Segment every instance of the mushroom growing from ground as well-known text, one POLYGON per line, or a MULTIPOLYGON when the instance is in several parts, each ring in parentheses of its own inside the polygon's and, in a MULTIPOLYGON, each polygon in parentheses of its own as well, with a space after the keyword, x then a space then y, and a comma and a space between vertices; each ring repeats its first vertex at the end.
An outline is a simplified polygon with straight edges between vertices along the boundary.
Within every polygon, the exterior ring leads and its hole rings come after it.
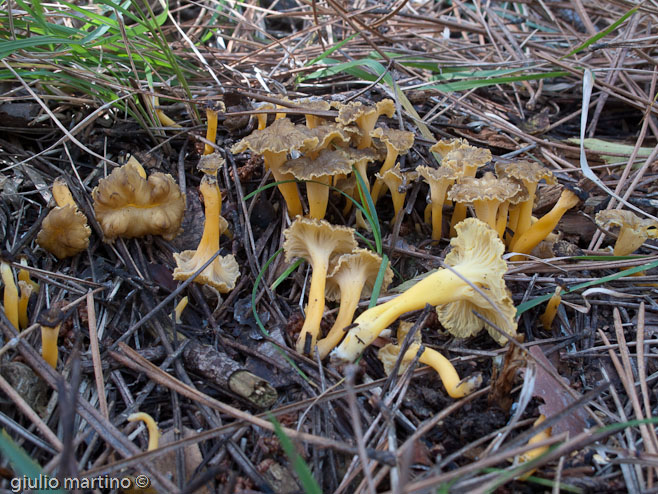
POLYGON ((521 181, 527 190, 528 196, 526 200, 519 203, 514 209, 518 209, 518 219, 515 221, 510 221, 510 227, 514 232, 513 243, 530 228, 531 224, 532 211, 534 204, 536 191, 538 184, 542 179, 551 184, 555 184, 556 181, 551 171, 538 163, 523 160, 519 160, 508 163, 496 163, 495 168, 496 172, 499 177, 510 177, 521 181))
POLYGON ((474 335, 484 327, 499 344, 504 344, 508 339, 473 314, 474 309, 508 335, 516 335, 515 309, 502 278, 508 267, 502 257, 504 246, 498 238, 497 233, 479 220, 468 217, 457 226, 458 236, 451 240, 452 251, 445 257, 445 264, 452 267, 440 269, 422 279, 401 294, 389 301, 369 309, 356 318, 354 326, 331 355, 338 360, 353 362, 362 352, 381 332, 404 313, 421 309, 427 304, 437 306, 437 313, 442 324, 451 334, 463 338, 474 335), (473 286, 477 288, 488 297, 483 297, 473 286))
POLYGON ((596 215, 595 220, 598 226, 608 230, 612 227, 619 227, 619 232, 613 250, 613 255, 618 256, 625 256, 630 254, 637 250, 648 238, 658 238, 658 223, 650 219, 643 219, 639 217, 632 212, 626 210, 613 209, 600 211, 596 215))
POLYGON ((31 295, 33 291, 33 288, 31 284, 21 280, 17 282, 20 289, 20 297, 18 303, 18 312, 20 329, 24 329, 28 327, 29 323, 28 306, 31 295))
POLYGON ((359 102, 351 102, 347 104, 339 106, 339 114, 335 121, 345 126, 355 122, 362 132, 357 147, 359 149, 369 148, 371 145, 372 138, 370 133, 374 130, 377 121, 380 115, 384 114, 390 118, 395 112, 395 105, 393 101, 389 99, 380 100, 375 106, 366 106, 359 102))
POLYGON ((544 312, 540 317, 540 321, 542 325, 545 330, 550 331, 554 319, 557 313, 559 306, 561 302, 561 287, 557 286, 554 293, 549 300, 546 307, 544 312))
POLYGON ((185 198, 171 175, 158 172, 151 174, 146 180, 142 167, 129 163, 112 171, 108 177, 100 180, 98 185, 92 192, 95 213, 104 235, 104 241, 112 242, 118 237, 130 238, 148 235, 160 235, 167 240, 171 240, 178 235, 185 210, 185 198))
POLYGON ((329 187, 333 176, 340 174, 344 175, 351 172, 352 162, 344 151, 338 150, 323 149, 314 159, 303 157, 287 161, 281 168, 281 173, 290 174, 299 180, 305 180, 309 207, 309 217, 317 219, 323 219, 325 215, 329 196, 329 187))
POLYGON ((152 416, 144 412, 138 412, 130 415, 126 418, 129 422, 142 421, 146 426, 149 434, 149 438, 148 442, 147 451, 153 451, 159 448, 159 442, 161 434, 157 423, 152 417, 152 416))
MULTIPOLYGON (((387 151, 386 158, 379 171, 380 176, 383 176, 387 171, 392 169, 395 165, 398 157, 402 154, 406 154, 413 145, 414 141, 414 133, 412 132, 394 129, 390 129, 376 128, 370 135, 385 143, 387 151)), ((383 179, 378 178, 373 186, 372 193, 373 203, 376 204, 383 190, 383 179)))
MULTIPOLYGON (((544 446, 532 449, 519 456, 519 463, 526 463, 539 457, 549 450, 550 446, 544 446)), ((535 444, 551 438, 552 427, 549 427, 534 435, 529 439, 528 444, 529 445, 535 444)), ((536 427, 541 424, 547 419, 542 413, 532 425, 536 427)), ((534 473, 536 469, 532 469, 520 477, 520 480, 524 480, 534 473)))
MULTIPOLYGON (((523 234, 519 237, 515 236, 510 247, 510 251, 522 254, 529 254, 535 246, 536 246, 550 234, 565 213, 586 198, 586 193, 574 186, 572 189, 566 188, 563 190, 557 202, 552 209, 538 220, 523 234)), ((523 260, 524 256, 517 255, 512 257, 513 262, 523 260)))
POLYGON ((441 159, 442 160, 449 152, 459 148, 469 146, 467 139, 457 138, 449 139, 442 139, 437 142, 429 148, 430 152, 438 154, 441 159))
POLYGON ((311 149, 317 145, 318 139, 304 125, 295 125, 287 118, 276 120, 273 124, 263 130, 257 130, 234 145, 231 149, 232 154, 239 153, 249 149, 254 153, 259 154, 263 156, 265 168, 270 170, 276 182, 287 181, 292 181, 278 184, 279 190, 283 196, 288 208, 289 216, 293 218, 303 213, 297 186, 292 175, 281 172, 280 168, 285 162, 290 151, 306 148, 311 149))
POLYGON ((42 223, 41 229, 37 236, 37 242, 40 246, 60 259, 78 254, 88 247, 91 231, 87 223, 87 218, 79 210, 64 179, 59 178, 54 181, 52 193, 57 206, 50 211, 42 223))
POLYGON ((443 206, 445 201, 448 188, 454 183, 458 176, 458 174, 453 168, 447 167, 432 168, 427 166, 420 166, 415 169, 423 178, 430 188, 430 204, 431 208, 432 240, 440 240, 442 233, 442 220, 443 206))
MULTIPOLYGON (((220 111, 225 111, 225 105, 221 102, 217 102, 216 106, 211 105, 206 108, 207 122, 206 140, 214 144, 216 140, 218 113, 220 111)), ((215 152, 214 146, 205 142, 203 155, 209 155, 215 152)))
MULTIPOLYGON (((192 276, 219 250, 221 207, 221 194, 215 177, 205 174, 201 181, 200 190, 204 198, 205 212, 205 219, 204 228, 201 240, 196 250, 187 250, 180 253, 173 253, 177 265, 173 273, 174 280, 186 280, 192 276)), ((195 279, 195 283, 209 285, 215 288, 221 293, 227 293, 233 289, 240 274, 238 264, 233 255, 217 256, 195 279)))
MULTIPOLYGON (((377 173, 376 178, 385 184, 390 191, 394 208, 394 216, 391 223, 394 223, 403 207, 406 196, 408 183, 417 179, 417 172, 402 172, 398 163, 393 168, 388 170, 383 173, 377 173)), ((375 198, 373 197, 373 203, 375 198)))
POLYGON ((57 342, 61 325, 69 315, 63 311, 66 301, 58 301, 52 305, 50 309, 40 314, 38 321, 41 328, 42 346, 42 356, 47 363, 55 370, 58 358, 58 347, 57 342))
POLYGON ((297 257, 306 259, 310 263, 312 270, 305 321, 296 344, 296 350, 300 353, 314 351, 325 307, 325 289, 330 257, 348 253, 357 247, 353 228, 333 225, 323 220, 310 219, 298 217, 289 228, 284 231, 285 240, 283 245, 286 261, 290 262, 297 257), (307 335, 310 335, 310 348, 307 349, 307 335))
MULTIPOLYGON (((339 310, 334 323, 327 336, 317 342, 319 359, 324 359, 329 353, 340 341, 345 333, 345 328, 351 324, 359 302, 360 298, 370 296, 382 262, 382 258, 370 250, 357 248, 350 253, 341 255, 335 262, 326 282, 326 299, 334 301, 340 300, 339 310)), ((385 291, 392 280, 393 276, 391 268, 387 265, 382 285, 382 291, 385 291)))
MULTIPOLYGON (((458 373, 448 359, 439 352, 433 349, 424 347, 420 355, 418 361, 433 368, 439 375, 446 391, 450 397, 457 399, 468 395, 479 388, 482 383, 482 375, 477 373, 464 380, 460 380, 458 373)), ((387 375, 391 374, 399 357, 403 342, 412 324, 407 322, 400 322, 397 337, 397 344, 390 343, 381 348, 378 353, 378 357, 384 366, 387 375)), ((406 351, 397 372, 401 375, 421 349, 422 342, 420 332, 416 332, 415 338, 406 351)))
POLYGON ((475 210, 476 217, 487 224, 493 229, 497 231, 497 214, 500 205, 513 197, 520 192, 521 186, 517 183, 505 178, 499 179, 495 177, 493 173, 488 172, 481 178, 463 177, 453 186, 448 193, 448 199, 455 201, 458 204, 472 204, 475 210))
POLYGON ((2 262, 0 265, 0 274, 4 285, 3 302, 5 315, 11 324, 18 330, 19 328, 19 301, 18 290, 14 278, 13 272, 9 264, 2 262))

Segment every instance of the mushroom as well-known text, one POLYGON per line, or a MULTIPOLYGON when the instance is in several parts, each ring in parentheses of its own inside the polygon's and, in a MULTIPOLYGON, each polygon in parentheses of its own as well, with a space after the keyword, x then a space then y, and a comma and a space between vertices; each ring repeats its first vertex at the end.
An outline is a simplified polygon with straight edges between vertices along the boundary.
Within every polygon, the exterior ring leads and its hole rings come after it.
MULTIPOLYGON (((257 130, 264 130, 267 126, 268 113, 255 113, 256 119, 257 117, 258 125, 257 130)), ((264 110, 276 109, 276 105, 268 102, 256 103, 255 106, 257 109, 264 110)))
POLYGON ((130 415, 126 418, 129 422, 142 421, 146 425, 149 435, 149 439, 148 444, 147 451, 153 451, 158 449, 161 433, 156 422, 151 415, 144 412, 138 412, 130 415))
MULTIPOLYGON (((519 184, 519 191, 509 199, 501 203, 498 209, 496 220, 496 229, 499 235, 499 238, 503 239, 508 225, 508 216, 510 204, 514 207, 527 200, 528 196, 527 189, 520 182, 512 178, 507 179, 514 182, 519 184)), ((514 228, 518 220, 518 213, 514 222, 514 228)), ((510 214, 509 222, 512 223, 512 218, 510 214)))
MULTIPOLYGON (((544 446, 532 449, 519 456, 519 463, 526 463, 539 457, 549 450, 550 446, 544 446)), ((534 435, 529 439, 528 444, 529 445, 535 444, 548 439, 551 437, 552 427, 549 427, 534 435)), ((533 424, 533 427, 537 427, 547 419, 542 413, 533 424)), ((525 480, 534 473, 536 469, 532 469, 521 476, 519 480, 525 480)))
MULTIPOLYGON (((431 348, 422 347, 420 332, 417 332, 413 341, 409 346, 401 360, 401 364, 398 368, 398 373, 402 374, 422 348, 418 361, 433 368, 439 375, 446 391, 450 397, 457 399, 467 396, 480 387, 482 383, 482 375, 477 373, 464 380, 460 380, 459 375, 450 361, 439 352, 431 348)), ((397 344, 390 343, 381 348, 378 353, 378 357, 383 364, 386 374, 390 375, 393 371, 401 350, 402 344, 412 324, 401 321, 399 327, 397 335, 397 344)))
MULTIPOLYGON (((367 167, 369 163, 377 159, 376 153, 371 149, 364 149, 358 150, 351 148, 347 148, 346 151, 353 161, 353 165, 362 179, 365 189, 364 194, 370 194, 370 186, 367 174, 367 167)), ((358 226, 366 227, 366 223, 363 219, 360 209, 356 217, 358 226)), ((351 208, 352 201, 348 201, 349 209, 347 205, 344 214, 347 214, 351 208)), ((363 206, 367 208, 367 200, 363 206)), ((355 181, 355 185, 359 184, 355 181)))
POLYGON ((108 177, 100 180, 96 188, 92 192, 95 213, 104 235, 104 241, 112 242, 118 237, 132 238, 148 235, 160 235, 167 240, 171 240, 178 235, 185 210, 185 198, 171 175, 159 172, 153 173, 146 180, 140 167, 129 163, 119 168, 114 169, 108 177))
MULTIPOLYGON (((349 253, 341 255, 335 263, 331 272, 327 278, 325 290, 326 299, 333 301, 340 300, 339 310, 334 323, 327 336, 317 342, 319 359, 324 359, 343 337, 346 328, 351 324, 359 302, 360 298, 370 296, 382 262, 382 258, 370 250, 358 248, 349 253)), ((393 274, 391 268, 387 265, 382 284, 382 290, 386 290, 392 280, 393 274)))
POLYGON ((395 112, 395 105, 393 101, 389 99, 380 100, 375 106, 366 106, 359 102, 351 102, 347 104, 339 106, 339 113, 336 121, 345 126, 355 122, 362 132, 357 148, 362 149, 370 147, 372 139, 370 134, 374 129, 379 116, 383 114, 391 118, 395 112))
MULTIPOLYGON (((204 175, 199 188, 204 198, 205 212, 205 219, 204 228, 201 240, 196 250, 188 250, 173 254, 177 265, 173 273, 174 280, 186 280, 192 276, 219 250, 221 206, 221 194, 217 185, 216 178, 211 175, 204 175)), ((222 293, 227 293, 233 289, 240 274, 238 264, 233 255, 217 256, 212 263, 197 275, 194 281, 200 284, 210 285, 222 293)))
POLYGON ((29 300, 33 291, 33 287, 30 283, 20 280, 19 279, 18 284, 20 291, 20 297, 18 301, 18 314, 20 329, 24 329, 29 326, 29 322, 28 309, 29 300))
MULTIPOLYGON (((213 106, 211 105, 206 108, 207 124, 206 140, 215 144, 217 132, 217 119, 219 111, 225 111, 225 105, 221 102, 217 102, 217 106, 213 106)), ((215 152, 214 148, 210 143, 205 143, 203 155, 209 155, 215 152)))
POLYGON ((389 301, 367 310, 357 317, 352 328, 341 343, 332 353, 336 359, 353 362, 383 330, 404 313, 421 309, 427 304, 437 306, 437 313, 442 324, 451 334, 463 338, 473 335, 485 327, 499 344, 503 344, 507 339, 472 313, 475 309, 509 336, 516 334, 515 309, 502 277, 508 268, 501 256, 505 250, 495 231, 479 220, 468 217, 457 226, 458 236, 451 240, 452 250, 445 258, 445 263, 453 269, 442 268, 425 277, 401 294, 389 301), (488 298, 483 296, 470 285, 478 287, 488 298))
POLYGON ((487 224, 493 229, 497 231, 497 214, 500 205, 513 197, 520 192, 521 186, 517 183, 505 178, 501 179, 496 178, 493 173, 488 172, 481 178, 463 177, 453 186, 448 193, 448 199, 455 201, 458 204, 472 204, 475 210, 476 217, 487 224))
POLYGON ((330 123, 321 125, 312 129, 310 135, 317 137, 318 142, 309 147, 302 150, 304 151, 306 156, 312 159, 316 158, 322 150, 329 149, 332 143, 337 143, 339 147, 341 147, 348 144, 350 140, 350 135, 346 132, 344 128, 334 123, 330 123))
MULTIPOLYGON (((393 168, 399 155, 406 154, 413 145, 414 141, 414 133, 412 132, 394 129, 389 129, 377 128, 369 134, 374 137, 385 143, 387 151, 386 158, 378 173, 383 176, 385 172, 393 168)), ((382 192, 383 180, 378 178, 373 186, 372 193, 373 203, 376 204, 382 192)))
MULTIPOLYGON (((330 108, 330 104, 325 100, 317 98, 301 98, 292 102, 303 108, 313 111, 328 111, 330 108)), ((305 114, 306 126, 310 129, 314 129, 323 125, 324 119, 313 114, 305 114)))
POLYGON ((5 315, 9 321, 17 330, 20 328, 19 323, 19 301, 18 290, 14 278, 13 272, 9 264, 2 262, 0 265, 0 274, 4 287, 3 302, 5 315))
MULTIPOLYGON (((394 216, 392 221, 394 223, 403 207, 406 196, 406 190, 408 182, 413 181, 417 178, 417 172, 401 172, 399 164, 396 164, 394 168, 388 170, 382 174, 377 172, 376 178, 387 185, 390 191, 394 207, 394 216)), ((375 199, 373 195, 373 203, 375 199)))
POLYGON ((613 255, 618 256, 625 256, 631 254, 636 250, 649 238, 658 238, 658 223, 650 219, 642 219, 630 211, 616 209, 599 211, 596 215, 595 220, 600 227, 607 229, 614 227, 620 228, 613 250, 613 255))
POLYGON ((353 229, 346 227, 333 225, 323 220, 310 219, 298 217, 289 228, 284 231, 285 240, 283 245, 286 261, 290 262, 295 257, 305 258, 311 265, 312 273, 305 321, 295 347, 299 353, 304 353, 307 342, 307 335, 310 335, 310 351, 314 349, 319 332, 325 306, 325 287, 330 258, 335 255, 340 255, 350 252, 357 247, 353 229))
MULTIPOLYGON (((33 292, 39 292, 39 284, 31 280, 29 269, 21 268, 18 274, 18 280, 23 281, 31 285, 33 292)), ((21 265, 27 267, 28 265, 27 259, 25 257, 21 257, 20 262, 21 265)))
MULTIPOLYGON (((462 145, 448 152, 443 158, 441 164, 452 168, 458 172, 461 178, 470 178, 475 177, 478 168, 484 166, 492 157, 491 153, 488 149, 480 148, 468 145, 462 145)), ((455 226, 466 217, 466 203, 456 204, 452 214, 451 222, 450 237, 456 234, 455 226)))
POLYGON ((54 181, 52 192, 57 206, 51 210, 43 221, 41 228, 37 236, 37 242, 40 246, 60 259, 78 254, 88 247, 91 231, 87 223, 87 218, 79 210, 64 179, 59 178, 54 181))
POLYGON ((430 152, 438 154, 441 160, 450 152, 456 149, 469 146, 468 141, 464 139, 460 138, 455 138, 449 140, 445 139, 441 139, 429 148, 430 152))
POLYGON ((278 187, 287 205, 290 218, 303 214, 297 186, 292 175, 280 172, 280 168, 286 160, 288 152, 305 148, 311 148, 318 144, 318 138, 312 134, 305 126, 295 125, 287 118, 277 120, 271 125, 263 130, 257 130, 234 145, 231 149, 231 153, 239 153, 249 149, 254 153, 262 155, 265 167, 271 171, 276 182, 293 180, 292 182, 280 183, 278 187))
POLYGON ((420 166, 415 169, 423 178, 430 188, 430 204, 431 208, 432 236, 432 240, 440 240, 442 232, 442 212, 447 190, 454 182, 458 175, 454 169, 442 166, 438 168, 433 168, 426 166, 420 166))
POLYGON ((58 354, 58 347, 57 342, 61 325, 69 315, 63 311, 66 301, 58 301, 52 305, 50 309, 40 314, 38 321, 41 329, 42 349, 42 357, 54 370, 57 366, 58 354))
POLYGON ((552 326, 553 321, 557 313, 558 308, 561 302, 561 287, 557 286, 554 294, 549 300, 546 307, 544 313, 540 317, 540 321, 542 325, 545 330, 550 330, 552 326))
MULTIPOLYGON (((586 198, 586 193, 581 190, 573 186, 572 190, 565 188, 562 192, 557 202, 552 209, 538 220, 527 230, 519 238, 515 235, 509 250, 521 254, 527 254, 551 233, 565 213, 586 198)), ((524 259, 520 254, 512 257, 512 261, 518 261, 524 259)))
POLYGON ((531 225, 532 210, 534 205, 536 191, 538 183, 543 179, 550 184, 555 184, 556 180, 551 171, 538 163, 523 160, 519 160, 508 163, 496 163, 495 168, 497 174, 501 177, 510 177, 521 181, 527 190, 528 198, 517 206, 518 212, 518 219, 515 223, 510 225, 514 233, 512 244, 518 238, 526 232, 531 225))
POLYGON ((281 173, 290 174, 299 180, 307 180, 306 185, 309 208, 309 216, 316 219, 323 219, 325 215, 329 196, 329 187, 333 176, 351 172, 352 163, 349 159, 347 154, 341 150, 335 150, 323 149, 315 159, 303 157, 287 161, 281 168, 281 173))
POLYGON ((187 307, 189 300, 188 296, 183 296, 175 308, 175 323, 177 324, 181 324, 182 322, 181 318, 183 310, 187 307))

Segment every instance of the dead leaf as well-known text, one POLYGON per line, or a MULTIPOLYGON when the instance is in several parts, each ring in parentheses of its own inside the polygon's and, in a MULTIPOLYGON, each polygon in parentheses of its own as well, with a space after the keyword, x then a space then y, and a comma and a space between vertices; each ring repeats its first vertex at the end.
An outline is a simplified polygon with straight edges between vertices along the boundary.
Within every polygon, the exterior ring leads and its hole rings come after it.
MULTIPOLYGON (((488 398, 489 404, 496 404, 505 412, 509 411, 514 401, 511 392, 516 383, 516 378, 520 370, 526 366, 527 362, 524 351, 516 345, 509 345, 507 352, 505 354, 502 366, 500 370, 498 366, 493 365, 492 380, 491 378, 492 386, 488 398)), ((523 335, 520 335, 516 338, 523 342, 523 335)))

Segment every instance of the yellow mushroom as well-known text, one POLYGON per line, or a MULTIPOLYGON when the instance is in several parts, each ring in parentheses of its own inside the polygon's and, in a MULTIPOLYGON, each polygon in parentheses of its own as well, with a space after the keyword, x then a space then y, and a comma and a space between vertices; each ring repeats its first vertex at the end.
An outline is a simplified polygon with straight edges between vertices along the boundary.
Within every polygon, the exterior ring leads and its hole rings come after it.
POLYGON ((456 149, 469 146, 467 139, 457 138, 452 139, 442 139, 440 140, 430 147, 429 151, 438 154, 441 160, 450 152, 456 149))
POLYGON ((181 324, 182 322, 181 318, 183 310, 187 307, 189 300, 188 296, 183 296, 175 308, 175 320, 176 324, 181 324))
POLYGON ((561 302, 561 287, 557 286, 554 295, 550 298, 548 302, 544 312, 540 317, 540 321, 544 329, 549 330, 551 329, 553 321, 557 313, 558 308, 561 302))
MULTIPOLYGON (((326 298, 333 301, 340 300, 339 310, 334 323, 326 337, 317 342, 318 354, 323 360, 341 340, 345 333, 345 328, 351 324, 359 302, 360 298, 370 296, 383 258, 369 250, 357 248, 350 253, 341 255, 335 262, 326 282, 326 298)), ((392 280, 393 274, 391 268, 387 265, 382 284, 382 291, 385 291, 392 280)))
POLYGON ((597 213, 595 219, 597 224, 603 228, 608 229, 612 227, 619 227, 619 232, 613 250, 613 255, 618 256, 625 256, 631 254, 635 251, 649 238, 658 238, 658 223, 650 219, 642 219, 630 211, 616 209, 614 210, 604 210, 597 213))
POLYGON ((432 168, 427 166, 419 166, 416 170, 423 178, 430 188, 430 204, 427 205, 432 209, 427 211, 431 211, 432 235, 432 240, 440 240, 442 234, 443 206, 445 202, 447 190, 453 184, 459 175, 454 169, 447 167, 432 168))
POLYGON ((5 315, 9 321, 17 330, 20 328, 19 323, 19 301, 18 290, 14 278, 13 272, 9 264, 2 262, 0 265, 0 273, 4 286, 3 302, 4 304, 5 315))
POLYGON ((148 444, 147 451, 153 451, 158 449, 161 433, 156 422, 152 417, 152 416, 144 412, 138 412, 132 414, 128 416, 127 420, 130 422, 141 421, 146 425, 149 435, 149 439, 148 444))
POLYGON ((61 325, 67 317, 67 314, 63 312, 63 308, 66 303, 62 300, 53 304, 51 308, 41 313, 38 320, 41 329, 42 349, 42 356, 47 363, 55 370, 58 358, 58 347, 57 343, 61 325))
MULTIPOLYGON (((477 373, 464 380, 460 380, 459 375, 450 361, 439 352, 433 349, 424 347, 418 361, 433 368, 439 375, 446 391, 450 397, 457 399, 468 395, 479 388, 482 383, 482 375, 477 373)), ((397 344, 390 343, 381 348, 378 353, 378 358, 382 361, 386 374, 390 375, 393 371, 400 354, 402 343, 413 323, 400 322, 397 337, 397 344)), ((398 368, 398 373, 402 374, 421 349, 422 344, 420 331, 417 331, 414 340, 407 349, 398 368)))
POLYGON ((359 102, 351 102, 347 104, 339 104, 339 114, 336 121, 342 125, 347 126, 355 122, 361 132, 357 146, 358 149, 364 149, 371 146, 372 138, 370 134, 374 129, 379 116, 384 115, 392 117, 395 112, 395 105, 393 101, 389 99, 385 99, 376 103, 376 106, 366 106, 359 102))
POLYGON ((17 282, 20 289, 20 297, 18 303, 18 315, 19 319, 20 329, 24 329, 29 326, 28 305, 30 297, 33 291, 33 288, 31 284, 21 280, 17 282))
MULTIPOLYGON (((201 240, 196 250, 188 250, 173 254, 177 265, 173 273, 173 278, 180 281, 188 279, 219 250, 221 207, 222 198, 215 177, 205 174, 201 181, 200 190, 204 198, 205 212, 205 219, 204 228, 201 240)), ((221 293, 227 293, 233 289, 240 274, 238 264, 233 255, 217 256, 210 265, 205 268, 195 279, 196 283, 209 285, 215 288, 221 293)))
POLYGON ((403 207, 406 196, 407 188, 408 183, 417 179, 417 172, 402 172, 398 163, 396 166, 382 173, 377 173, 376 178, 386 185, 390 190, 394 208, 394 216, 391 222, 394 223, 403 207))
POLYGON ((332 225, 326 221, 309 218, 298 217, 289 228, 284 231, 285 240, 283 245, 286 261, 290 262, 297 257, 306 259, 312 267, 312 273, 306 310, 306 318, 295 347, 299 353, 304 353, 307 342, 307 334, 311 336, 310 351, 314 350, 319 332, 325 306, 325 288, 330 258, 335 255, 340 255, 350 252, 357 247, 353 229, 347 227, 332 225))
MULTIPOLYGON (((538 220, 523 234, 519 237, 515 236, 510 247, 510 251, 522 254, 528 254, 543 240, 548 236, 557 225, 564 214, 570 209, 574 207, 585 198, 585 193, 581 190, 574 187, 572 191, 566 187, 562 192, 557 202, 552 209, 538 220)), ((513 261, 523 260, 525 256, 517 255, 512 257, 513 261)))
MULTIPOLYGON (((543 447, 534 448, 519 456, 519 463, 525 463, 533 460, 539 457, 549 450, 550 446, 541 446, 543 447)), ((548 428, 539 433, 532 436, 528 442, 528 446, 534 444, 547 440, 551 437, 552 428, 548 426, 548 428)), ((536 427, 545 421, 546 417, 542 414, 532 425, 536 427)), ((531 476, 537 469, 532 469, 519 478, 524 480, 531 476)))
MULTIPOLYGON (((217 128, 218 112, 216 108, 212 106, 209 106, 206 108, 207 124, 206 140, 212 143, 216 142, 217 128)), ((214 147, 211 145, 205 142, 203 155, 209 155, 215 152, 214 147)))
POLYGON ((352 328, 341 343, 331 354, 335 359, 352 362, 388 326, 404 313, 421 309, 427 304, 437 306, 437 313, 442 324, 451 334, 463 338, 474 335, 484 327, 499 344, 503 344, 508 340, 474 314, 475 310, 509 336, 516 335, 515 309, 503 279, 507 266, 502 257, 504 248, 495 231, 479 220, 469 217, 457 226, 458 236, 451 240, 452 250, 445 258, 445 263, 453 269, 444 268, 426 276, 404 292, 391 300, 367 310, 357 317, 352 328), (470 285, 478 287, 488 298, 483 296, 470 285))
MULTIPOLYGON (((23 281, 31 285, 32 289, 35 293, 39 291, 39 284, 31 280, 29 269, 21 268, 18 274, 18 280, 23 281)), ((20 265, 27 267, 28 265, 27 259, 23 256, 20 260, 20 265)))
MULTIPOLYGON (((402 130, 377 128, 369 134, 385 143, 387 151, 386 158, 379 171, 379 175, 383 176, 387 171, 392 169, 396 163, 397 159, 400 155, 406 154, 413 145, 414 141, 414 133, 402 130)), ((383 191, 383 186, 385 182, 381 178, 377 178, 372 190, 372 194, 373 203, 376 204, 383 191)))

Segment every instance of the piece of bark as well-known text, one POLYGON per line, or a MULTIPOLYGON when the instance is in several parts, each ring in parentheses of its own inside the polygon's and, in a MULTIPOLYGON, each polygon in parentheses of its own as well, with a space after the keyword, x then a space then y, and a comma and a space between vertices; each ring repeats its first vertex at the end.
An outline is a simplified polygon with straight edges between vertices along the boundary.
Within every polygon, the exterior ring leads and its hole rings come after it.
POLYGON ((229 389, 233 392, 246 399, 259 408, 267 408, 273 405, 277 398, 277 392, 267 381, 251 373, 227 355, 207 345, 203 345, 195 342, 189 342, 183 353, 184 363, 188 369, 210 380, 218 386, 229 389))

